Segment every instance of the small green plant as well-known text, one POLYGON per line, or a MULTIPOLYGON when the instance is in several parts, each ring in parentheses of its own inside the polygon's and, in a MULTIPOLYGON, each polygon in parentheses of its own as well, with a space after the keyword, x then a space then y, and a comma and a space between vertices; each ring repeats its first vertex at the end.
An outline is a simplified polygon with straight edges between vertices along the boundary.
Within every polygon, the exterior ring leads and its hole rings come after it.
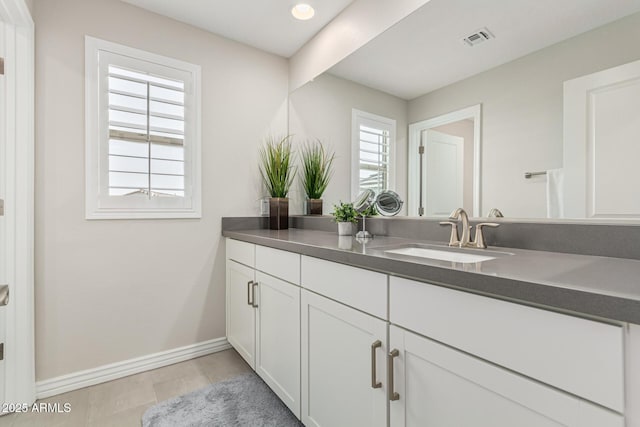
POLYGON ((334 209, 332 213, 335 222, 349 222, 356 223, 357 221, 358 213, 354 208, 352 203, 342 203, 342 202, 338 205, 334 205, 334 209))
POLYGON ((295 168, 293 165, 293 154, 290 134, 279 140, 272 136, 266 138, 265 144, 260 151, 261 162, 260 171, 263 180, 270 196, 274 198, 285 198, 288 194, 293 182, 295 174, 295 168))
POLYGON ((306 194, 309 199, 321 199, 323 194, 327 187, 333 172, 332 165, 336 153, 330 153, 325 150, 319 139, 312 142, 308 140, 304 145, 301 152, 302 162, 302 184, 306 194))

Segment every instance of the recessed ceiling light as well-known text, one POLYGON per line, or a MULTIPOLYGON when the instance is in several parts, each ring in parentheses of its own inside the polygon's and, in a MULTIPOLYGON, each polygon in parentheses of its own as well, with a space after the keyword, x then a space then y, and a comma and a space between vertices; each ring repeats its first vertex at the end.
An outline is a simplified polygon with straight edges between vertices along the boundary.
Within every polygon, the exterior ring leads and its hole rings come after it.
POLYGON ((293 16, 297 19, 302 20, 306 20, 310 19, 314 16, 315 12, 311 6, 307 4, 298 4, 292 8, 291 12, 293 16))

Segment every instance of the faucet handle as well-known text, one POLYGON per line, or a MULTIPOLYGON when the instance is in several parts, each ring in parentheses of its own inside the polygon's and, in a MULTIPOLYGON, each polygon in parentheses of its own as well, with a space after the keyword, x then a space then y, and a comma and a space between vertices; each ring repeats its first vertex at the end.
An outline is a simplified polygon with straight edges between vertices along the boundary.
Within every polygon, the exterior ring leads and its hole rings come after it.
POLYGON ((484 239, 483 231, 483 227, 490 227, 494 228, 499 226, 501 224, 495 223, 480 223, 475 226, 476 228, 475 236, 473 246, 477 248, 485 249, 487 246, 484 239))
POLYGON ((451 227, 451 232, 450 237, 449 246, 459 246, 460 244, 457 226, 457 223, 452 221, 444 221, 439 223, 441 224, 439 225, 450 225, 451 227))
POLYGON ((502 218, 504 217, 502 213, 499 209, 495 208, 492 208, 487 215, 487 217, 492 218, 502 218))

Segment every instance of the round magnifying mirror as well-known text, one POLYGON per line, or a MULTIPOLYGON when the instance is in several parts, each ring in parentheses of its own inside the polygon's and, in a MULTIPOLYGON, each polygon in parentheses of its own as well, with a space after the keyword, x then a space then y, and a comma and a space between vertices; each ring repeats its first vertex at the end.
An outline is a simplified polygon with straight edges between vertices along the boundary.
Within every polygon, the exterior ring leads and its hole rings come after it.
POLYGON ((375 194, 373 190, 368 189, 361 192, 353 203, 354 209, 359 213, 366 211, 374 202, 375 198, 375 194))
POLYGON ((399 196, 396 192, 390 190, 386 190, 378 194, 375 203, 376 208, 379 213, 384 216, 394 216, 398 214, 402 208, 403 202, 399 196))

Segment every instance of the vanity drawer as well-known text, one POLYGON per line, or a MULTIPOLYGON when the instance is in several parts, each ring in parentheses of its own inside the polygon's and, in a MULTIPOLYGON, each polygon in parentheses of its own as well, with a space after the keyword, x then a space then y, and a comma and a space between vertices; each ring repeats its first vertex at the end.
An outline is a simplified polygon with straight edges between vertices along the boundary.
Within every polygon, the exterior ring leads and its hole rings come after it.
POLYGON ((623 331, 622 327, 589 320, 464 292, 395 277, 390 278, 390 322, 530 377, 564 390, 620 412, 624 411, 624 382, 623 331))
POLYGON ((291 283, 298 285, 300 284, 300 255, 295 253, 285 251, 257 245, 255 257, 256 265, 256 269, 263 272, 291 283))
POLYGON ((254 244, 227 238, 226 241, 226 257, 237 262, 251 267, 255 267, 255 246, 254 244))
POLYGON ((375 316, 383 319, 387 319, 387 275, 341 264, 310 257, 302 256, 302 286, 310 290, 375 316))

